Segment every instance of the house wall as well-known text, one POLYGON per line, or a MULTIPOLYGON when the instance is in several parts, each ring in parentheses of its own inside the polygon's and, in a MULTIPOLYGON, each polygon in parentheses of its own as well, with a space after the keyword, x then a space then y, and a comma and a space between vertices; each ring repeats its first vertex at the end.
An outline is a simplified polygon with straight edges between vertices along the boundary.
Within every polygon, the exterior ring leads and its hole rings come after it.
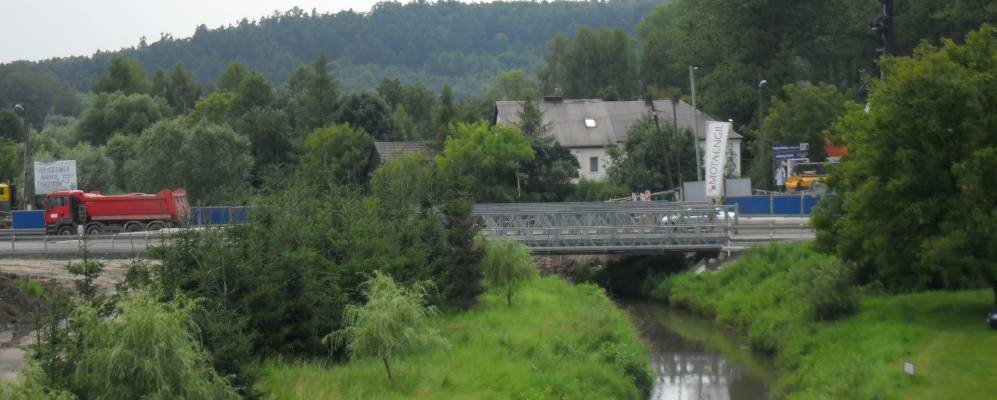
POLYGON ((599 181, 607 179, 607 169, 612 165, 612 161, 608 154, 607 148, 572 148, 568 150, 575 156, 579 163, 579 179, 597 180, 599 181), (591 172, 591 157, 598 157, 598 172, 591 172))
MULTIPOLYGON (((579 162, 579 179, 598 180, 600 181, 608 179, 607 170, 613 164, 606 147, 600 148, 571 148, 570 151, 579 162), (598 157, 598 172, 591 172, 590 163, 590 157, 598 157)), ((734 163, 733 177, 741 177, 742 172, 741 159, 741 139, 733 139, 728 142, 728 151, 730 156, 734 163)), ((706 144, 704 139, 699 141, 701 154, 703 158, 702 166, 706 164, 706 144)))

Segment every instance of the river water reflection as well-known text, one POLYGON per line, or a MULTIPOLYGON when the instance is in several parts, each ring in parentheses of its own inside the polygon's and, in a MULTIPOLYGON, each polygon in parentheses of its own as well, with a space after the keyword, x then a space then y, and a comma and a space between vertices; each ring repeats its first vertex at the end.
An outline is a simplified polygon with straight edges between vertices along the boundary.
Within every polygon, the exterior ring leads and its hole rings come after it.
POLYGON ((665 304, 645 301, 623 300, 620 304, 628 311, 640 328, 643 337, 650 345, 650 356, 655 375, 655 385, 650 398, 656 400, 714 400, 769 399, 769 386, 776 380, 775 370, 768 356, 750 351, 742 338, 717 328, 708 321, 685 312, 670 308, 665 304))

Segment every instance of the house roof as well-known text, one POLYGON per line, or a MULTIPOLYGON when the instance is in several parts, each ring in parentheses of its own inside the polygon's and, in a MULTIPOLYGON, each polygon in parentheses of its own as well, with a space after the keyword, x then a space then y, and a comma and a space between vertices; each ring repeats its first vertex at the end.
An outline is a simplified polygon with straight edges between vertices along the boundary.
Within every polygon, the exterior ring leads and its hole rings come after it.
MULTIPOLYGON (((559 102, 542 101, 538 103, 543 114, 544 123, 549 127, 550 133, 563 146, 571 148, 584 147, 599 147, 624 142, 626 138, 626 131, 636 122, 651 115, 653 109, 643 101, 606 101, 595 99, 565 99, 559 102)), ((518 124, 523 101, 496 101, 496 124, 518 124)), ((693 129, 695 122, 695 110, 688 104, 680 100, 676 105, 675 117, 680 128, 693 129)), ((661 124, 672 124, 673 117, 671 100, 654 100, 654 109, 661 124)), ((707 121, 717 120, 700 110, 698 136, 703 141, 706 136, 707 121)), ((741 139, 742 135, 732 131, 730 135, 730 139, 741 139)))
POLYGON ((413 141, 400 141, 396 142, 374 142, 374 150, 377 154, 381 163, 392 161, 400 158, 406 155, 426 151, 426 147, 423 142, 413 141))

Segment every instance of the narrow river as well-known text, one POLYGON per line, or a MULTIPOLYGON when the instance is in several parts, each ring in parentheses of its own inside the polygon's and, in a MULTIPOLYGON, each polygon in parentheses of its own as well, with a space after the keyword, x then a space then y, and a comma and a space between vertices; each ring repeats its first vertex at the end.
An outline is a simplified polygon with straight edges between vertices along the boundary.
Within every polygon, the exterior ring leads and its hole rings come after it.
POLYGON ((644 339, 650 346, 650 356, 655 375, 655 383, 651 396, 652 400, 712 400, 769 399, 769 386, 774 383, 776 378, 775 368, 767 356, 750 350, 744 339, 715 327, 711 322, 683 311, 673 309, 662 303, 637 300, 620 300, 620 305, 626 309, 638 326, 644 339))

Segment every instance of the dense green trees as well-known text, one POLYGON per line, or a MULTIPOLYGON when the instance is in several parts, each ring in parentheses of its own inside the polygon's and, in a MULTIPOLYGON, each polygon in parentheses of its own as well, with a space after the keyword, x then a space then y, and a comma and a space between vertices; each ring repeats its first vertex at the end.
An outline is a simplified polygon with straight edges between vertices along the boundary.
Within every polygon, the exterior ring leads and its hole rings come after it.
MULTIPOLYGON (((757 121, 757 83, 764 78, 772 88, 799 81, 822 82, 836 86, 853 96, 862 94, 865 77, 878 74, 876 49, 882 47, 879 36, 868 29, 868 20, 881 12, 880 2, 875 0, 853 1, 830 0, 801 3, 792 1, 732 2, 717 0, 677 0, 653 10, 642 20, 637 30, 641 43, 641 71, 644 84, 664 91, 688 90, 689 66, 697 66, 697 88, 699 100, 705 111, 714 115, 730 115, 739 125, 757 121)), ((915 0, 897 3, 894 22, 900 55, 907 55, 921 39, 937 43, 942 38, 957 39, 987 21, 993 21, 997 10, 978 1, 949 2, 934 0, 915 0)))
MULTIPOLYGON (((29 124, 36 126, 40 126, 48 114, 73 115, 78 114, 81 108, 79 96, 71 87, 44 69, 35 68, 30 62, 15 62, 13 63, 0 65, 0 112, 10 112, 15 104, 22 104, 29 124)), ((0 137, 4 134, 1 130, 0 137)), ((0 131, 4 126, 0 125, 0 131)))
POLYGON ((114 93, 103 93, 93 96, 88 106, 81 115, 76 128, 77 136, 82 140, 94 145, 103 145, 113 134, 137 135, 158 121, 171 116, 172 112, 165 100, 144 94, 126 94, 118 92, 114 93))
POLYGON ((330 72, 329 61, 323 53, 308 66, 299 66, 288 80, 287 90, 296 128, 305 131, 309 131, 323 127, 333 122, 339 108, 339 94, 338 81, 330 72))
POLYGON ((22 153, 18 151, 18 147, 14 144, 9 142, 0 141, 0 181, 8 181, 12 182, 23 172, 23 165, 21 157, 22 153))
POLYGON ((188 125, 176 118, 158 123, 143 132, 133 146, 134 153, 125 164, 130 189, 150 192, 156 192, 164 188, 185 188, 193 202, 204 204, 231 204, 243 201, 249 193, 248 179, 252 166, 249 140, 226 125, 218 125, 202 122, 188 125))
POLYGON ((517 129, 500 126, 490 127, 484 122, 476 124, 457 124, 451 137, 447 139, 445 149, 436 161, 440 173, 451 179, 452 184, 469 191, 478 202, 512 202, 520 196, 519 189, 520 181, 519 174, 522 164, 533 159, 535 155, 528 141, 517 129))
POLYGON ((274 100, 274 91, 270 84, 263 75, 255 71, 251 71, 240 81, 239 86, 235 93, 235 100, 232 106, 232 111, 238 115, 244 114, 257 107, 268 107, 274 100))
POLYGON ((94 94, 120 92, 125 95, 140 94, 144 94, 149 92, 149 83, 146 79, 146 73, 143 66, 133 59, 122 57, 116 57, 109 62, 106 74, 94 82, 92 90, 94 94))
POLYGON ((570 40, 559 36, 554 38, 548 46, 545 68, 540 73, 544 94, 553 94, 555 89, 561 89, 564 96, 574 98, 601 98, 607 100, 629 100, 638 96, 639 92, 637 81, 637 57, 624 30, 606 28, 594 30, 582 26, 570 40))
POLYGON ((148 71, 165 70, 182 61, 198 83, 214 82, 230 60, 237 60, 262 73, 277 85, 294 75, 296 66, 312 61, 323 52, 336 61, 346 89, 372 89, 380 79, 397 77, 408 83, 418 83, 436 90, 449 81, 459 99, 480 91, 498 71, 519 68, 534 72, 541 64, 544 44, 558 32, 573 32, 582 26, 622 28, 630 32, 643 15, 662 0, 635 0, 612 2, 508 2, 477 4, 454 2, 414 2, 410 4, 382 2, 371 9, 322 14, 296 8, 253 20, 253 16, 217 29, 198 28, 190 39, 164 35, 157 41, 118 52, 99 53, 89 57, 72 57, 43 62, 39 67, 50 71, 80 90, 88 90, 114 57, 129 57, 140 61, 148 71))
POLYGON ((761 79, 767 80, 771 88, 802 80, 821 81, 843 86, 859 87, 861 78, 860 69, 870 70, 874 67, 871 52, 876 46, 877 38, 868 28, 868 19, 878 13, 878 1, 851 2, 837 1, 816 1, 803 4, 791 1, 759 2, 739 2, 678 0, 666 6, 659 7, 646 16, 638 30, 646 56, 642 61, 644 79, 647 84, 661 88, 688 88, 688 66, 699 66, 697 81, 699 99, 705 111, 714 115, 731 115, 737 123, 746 123, 756 118, 757 102, 756 86, 761 79))
POLYGON ((985 26, 967 37, 963 46, 948 41, 940 50, 924 45, 910 58, 899 58, 886 63, 886 80, 873 86, 869 112, 855 111, 841 121, 850 131, 843 138, 849 146, 849 157, 832 175, 832 186, 840 193, 814 217, 819 245, 858 265, 859 278, 864 281, 877 281, 897 290, 975 286, 982 280, 993 287, 997 302, 997 244, 995 202, 997 195, 997 137, 993 134, 997 121, 992 109, 997 99, 997 58, 997 28, 985 26))
POLYGON ((369 92, 359 92, 346 96, 339 108, 337 119, 338 123, 350 125, 362 129, 367 132, 374 138, 380 141, 389 141, 397 138, 392 112, 389 107, 379 95, 369 92))
POLYGON ((620 147, 612 147, 609 152, 613 162, 607 173, 610 182, 634 192, 649 190, 653 192, 674 188, 680 184, 677 179, 681 170, 681 182, 695 180, 696 176, 695 150, 692 143, 692 132, 683 129, 676 132, 673 126, 667 123, 659 127, 653 120, 645 119, 633 125, 627 132, 627 141, 620 147), (672 176, 672 182, 668 182, 667 176, 672 176))
POLYGON ((369 159, 373 148, 373 139, 361 128, 356 128, 348 125, 338 125, 316 130, 309 135, 305 142, 307 151, 303 157, 299 171, 301 178, 319 187, 332 187, 340 185, 361 185, 366 182, 366 177, 369 159))
POLYGON ((243 78, 249 74, 250 72, 249 68, 242 62, 235 60, 230 60, 219 76, 216 86, 218 91, 226 92, 233 92, 238 90, 243 78))
POLYGON ((151 94, 166 99, 167 103, 171 106, 175 113, 180 114, 186 113, 193 108, 196 102, 200 97, 201 93, 201 89, 192 79, 188 71, 184 68, 183 64, 178 62, 170 71, 168 75, 161 70, 157 70, 151 86, 151 94))
POLYGON ((24 141, 24 125, 21 119, 14 111, 7 109, 2 109, 0 112, 0 140, 8 142, 17 143, 24 141))

